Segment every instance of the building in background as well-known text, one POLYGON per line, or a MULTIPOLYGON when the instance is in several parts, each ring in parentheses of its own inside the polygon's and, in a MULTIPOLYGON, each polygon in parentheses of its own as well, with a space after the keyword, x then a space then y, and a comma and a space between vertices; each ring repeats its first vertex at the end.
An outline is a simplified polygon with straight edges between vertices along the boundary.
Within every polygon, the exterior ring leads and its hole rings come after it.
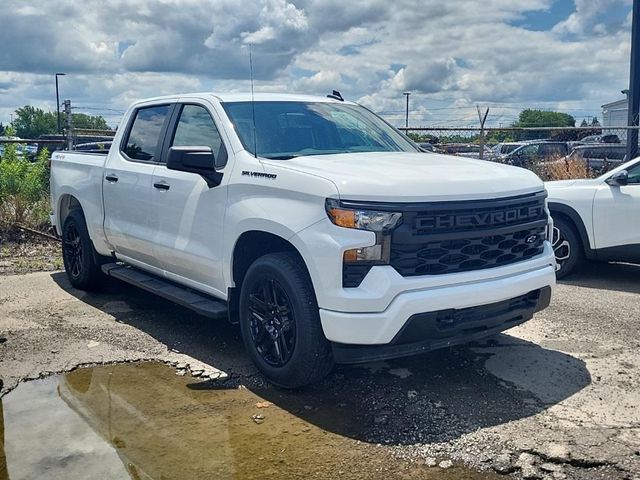
POLYGON ((602 109, 603 127, 623 127, 627 126, 628 118, 628 101, 626 98, 617 101, 605 104, 601 106, 602 109))

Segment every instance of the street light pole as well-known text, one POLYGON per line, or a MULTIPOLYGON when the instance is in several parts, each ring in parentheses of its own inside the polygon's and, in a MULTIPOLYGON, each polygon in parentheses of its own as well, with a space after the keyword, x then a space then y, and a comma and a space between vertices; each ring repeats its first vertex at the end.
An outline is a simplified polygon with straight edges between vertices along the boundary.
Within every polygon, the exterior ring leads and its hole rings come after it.
MULTIPOLYGON (((404 92, 403 95, 406 96, 406 109, 405 124, 405 128, 408 129, 409 108, 409 97, 411 93, 409 92, 404 92)), ((407 133, 407 131, 404 132, 407 133)))
POLYGON ((58 80, 58 76, 63 76, 66 74, 64 73, 55 73, 56 98, 57 120, 57 131, 59 135, 61 132, 60 112, 59 91, 58 80))
MULTIPOLYGON (((640 104, 640 85, 637 84, 640 82, 640 0, 634 0, 632 9, 633 9, 631 36, 630 80, 628 98, 628 126, 638 126, 639 122, 640 104)), ((627 161, 636 157, 638 150, 638 129, 628 129, 627 136, 627 161)))

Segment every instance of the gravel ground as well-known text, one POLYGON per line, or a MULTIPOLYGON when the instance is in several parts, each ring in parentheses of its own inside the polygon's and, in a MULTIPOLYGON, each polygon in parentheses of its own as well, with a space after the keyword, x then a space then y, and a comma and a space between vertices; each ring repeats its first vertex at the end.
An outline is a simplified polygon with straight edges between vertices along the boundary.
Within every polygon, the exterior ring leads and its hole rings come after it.
POLYGON ((237 329, 223 322, 212 322, 146 293, 109 279, 101 292, 89 294, 72 289, 61 271, 0 276, 0 395, 8 393, 18 382, 91 364, 155 360, 175 365, 179 371, 244 385, 266 399, 324 429, 360 441, 379 444, 398 458, 429 464, 448 458, 478 470, 490 470, 520 478, 620 479, 640 477, 640 395, 638 375, 640 359, 637 323, 640 309, 640 266, 618 264, 592 265, 558 286, 550 307, 525 324, 479 344, 398 360, 358 366, 340 366, 321 384, 291 394, 268 386, 245 357, 237 329))
POLYGON ((59 242, 23 230, 0 227, 0 275, 19 274, 41 271, 53 271, 63 268, 59 242))

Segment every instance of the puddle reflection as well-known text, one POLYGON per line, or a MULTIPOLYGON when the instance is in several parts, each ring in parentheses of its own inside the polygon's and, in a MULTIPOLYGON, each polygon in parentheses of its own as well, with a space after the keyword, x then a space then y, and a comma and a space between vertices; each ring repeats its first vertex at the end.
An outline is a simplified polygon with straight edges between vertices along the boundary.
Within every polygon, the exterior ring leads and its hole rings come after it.
POLYGON ((23 384, 0 401, 0 480, 60 478, 68 479, 170 479, 333 478, 480 479, 495 478, 458 468, 443 471, 392 458, 386 449, 355 441, 312 425, 245 389, 193 388, 196 381, 190 377, 180 377, 168 366, 150 363, 80 369, 65 375, 23 384))

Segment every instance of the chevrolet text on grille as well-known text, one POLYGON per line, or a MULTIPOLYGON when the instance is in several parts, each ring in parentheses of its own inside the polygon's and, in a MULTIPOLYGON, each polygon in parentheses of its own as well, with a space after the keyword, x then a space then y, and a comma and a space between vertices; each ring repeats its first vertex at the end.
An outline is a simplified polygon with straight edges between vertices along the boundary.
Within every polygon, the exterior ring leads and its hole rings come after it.
POLYGON ((543 207, 539 205, 516 208, 507 210, 471 214, 449 215, 437 215, 425 217, 421 217, 416 220, 418 229, 440 229, 456 227, 479 226, 490 226, 502 224, 506 224, 540 218, 543 213, 543 207))

